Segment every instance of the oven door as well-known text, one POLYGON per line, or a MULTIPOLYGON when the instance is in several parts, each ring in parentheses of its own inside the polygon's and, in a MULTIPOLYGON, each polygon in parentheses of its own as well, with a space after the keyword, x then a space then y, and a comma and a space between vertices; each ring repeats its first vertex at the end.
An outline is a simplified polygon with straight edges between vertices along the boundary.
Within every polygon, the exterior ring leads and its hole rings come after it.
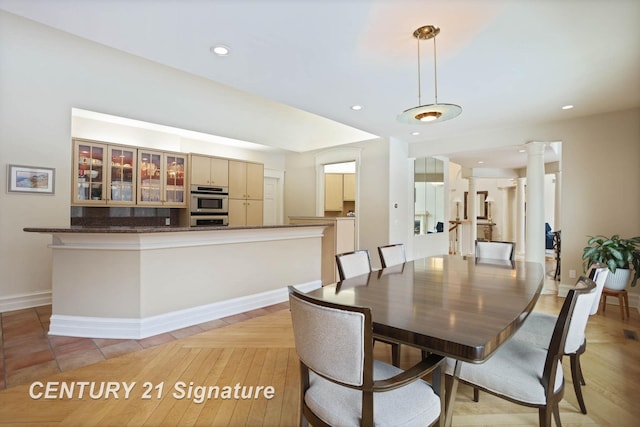
POLYGON ((191 193, 191 200, 190 209, 192 213, 228 214, 228 195, 209 194, 197 193, 191 193))
POLYGON ((218 226, 228 226, 228 215, 192 215, 190 218, 190 226, 193 227, 218 226))

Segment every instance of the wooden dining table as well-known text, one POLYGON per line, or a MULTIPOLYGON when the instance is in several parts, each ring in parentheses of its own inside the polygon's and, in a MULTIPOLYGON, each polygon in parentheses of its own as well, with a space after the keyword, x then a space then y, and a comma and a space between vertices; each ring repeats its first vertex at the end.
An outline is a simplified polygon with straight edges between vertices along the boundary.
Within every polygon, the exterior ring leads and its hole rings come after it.
MULTIPOLYGON (((449 255, 419 259, 358 276, 309 292, 310 295, 325 301, 349 305, 370 307, 372 315, 374 334, 420 348, 426 351, 455 359, 455 366, 446 401, 442 398, 444 415, 439 425, 451 425, 452 404, 455 399, 460 362, 483 363, 506 341, 515 333, 535 306, 543 286, 544 272, 542 265, 534 262, 508 261, 449 255)), ((444 398, 443 387, 437 380, 439 373, 434 376, 434 386, 444 398)))

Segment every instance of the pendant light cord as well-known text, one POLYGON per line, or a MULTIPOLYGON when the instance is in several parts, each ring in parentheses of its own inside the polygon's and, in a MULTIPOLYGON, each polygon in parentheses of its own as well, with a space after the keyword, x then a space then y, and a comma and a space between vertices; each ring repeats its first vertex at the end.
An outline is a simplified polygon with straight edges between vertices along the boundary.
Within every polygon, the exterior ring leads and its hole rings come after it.
POLYGON ((435 103, 437 106, 438 102, 437 83, 437 68, 436 41, 436 36, 433 37, 434 49, 434 83, 435 87, 434 91, 435 95, 435 103))
POLYGON ((416 37, 417 42, 417 46, 418 72, 418 106, 422 105, 421 100, 421 77, 420 56, 420 38, 416 37))

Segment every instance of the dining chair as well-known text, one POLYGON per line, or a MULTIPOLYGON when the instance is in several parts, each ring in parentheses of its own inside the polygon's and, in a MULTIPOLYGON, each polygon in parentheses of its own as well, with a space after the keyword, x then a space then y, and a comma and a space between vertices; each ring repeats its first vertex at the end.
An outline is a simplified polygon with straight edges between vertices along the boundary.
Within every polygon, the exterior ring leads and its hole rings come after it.
MULTIPOLYGON (((527 318, 521 327, 513 337, 513 339, 522 340, 530 343, 540 348, 547 349, 550 343, 553 334, 554 326, 557 320, 557 316, 545 313, 536 312, 532 312, 527 318)), ((586 350, 586 342, 585 329, 575 329, 569 330, 564 354, 569 356, 572 376, 573 385, 582 414, 588 413, 586 407, 581 390, 581 385, 586 385, 582 371, 580 361, 580 357, 586 350)), ((592 266, 588 273, 590 279, 592 279, 596 286, 593 304, 590 309, 589 315, 593 315, 597 313, 600 299, 609 270, 606 266, 592 266)))
POLYGON ((336 258, 340 281, 359 275, 368 273, 372 271, 369 252, 368 250, 358 250, 350 252, 338 254, 337 253, 336 258))
MULTIPOLYGON (((342 281, 350 278, 372 272, 369 251, 367 250, 357 250, 350 252, 335 255, 340 279, 342 281)), ((391 345, 392 360, 392 364, 397 367, 399 367, 400 361, 400 343, 375 335, 375 340, 391 345)))
POLYGON ((447 359, 445 370, 448 375, 456 374, 460 382, 520 405, 538 408, 539 414, 539 426, 544 427, 551 426, 552 414, 557 426, 561 426, 558 404, 564 394, 564 378, 561 360, 564 354, 568 354, 576 345, 576 331, 584 331, 594 301, 597 285, 590 279, 582 275, 577 282, 576 286, 569 291, 554 325, 550 341, 546 349, 527 341, 519 339, 510 339, 499 348, 495 352, 487 361, 481 364, 475 364, 447 359))
POLYGON ((475 241, 475 257, 478 258, 508 260, 513 260, 515 244, 513 242, 499 241, 475 241))
POLYGON ((440 385, 436 390, 421 378, 439 366, 444 360, 443 356, 431 355, 405 371, 373 358, 373 328, 370 308, 342 305, 320 301, 289 287, 289 297, 296 351, 300 362, 301 381, 300 394, 300 425, 307 426, 309 422, 314 426, 358 426, 389 425, 417 426, 432 425, 439 420, 442 407, 440 396, 443 382, 442 374, 437 377, 440 385))
POLYGON ((399 244, 392 244, 378 247, 378 251, 381 262, 382 268, 386 268, 391 266, 406 263, 405 245, 401 243, 399 244))

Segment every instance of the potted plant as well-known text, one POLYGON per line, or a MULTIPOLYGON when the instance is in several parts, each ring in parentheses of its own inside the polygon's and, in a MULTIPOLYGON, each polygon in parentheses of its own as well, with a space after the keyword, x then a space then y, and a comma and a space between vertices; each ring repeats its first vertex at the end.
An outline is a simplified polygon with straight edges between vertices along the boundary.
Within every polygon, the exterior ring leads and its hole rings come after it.
POLYGON ((631 274, 630 267, 635 271, 631 282, 631 286, 635 286, 640 276, 640 236, 627 239, 622 238, 618 235, 614 235, 610 238, 600 235, 596 236, 589 236, 588 245, 584 248, 582 257, 584 270, 588 269, 591 264, 598 263, 606 265, 611 272, 608 277, 605 285, 607 288, 620 290, 625 288, 628 282, 631 274))

